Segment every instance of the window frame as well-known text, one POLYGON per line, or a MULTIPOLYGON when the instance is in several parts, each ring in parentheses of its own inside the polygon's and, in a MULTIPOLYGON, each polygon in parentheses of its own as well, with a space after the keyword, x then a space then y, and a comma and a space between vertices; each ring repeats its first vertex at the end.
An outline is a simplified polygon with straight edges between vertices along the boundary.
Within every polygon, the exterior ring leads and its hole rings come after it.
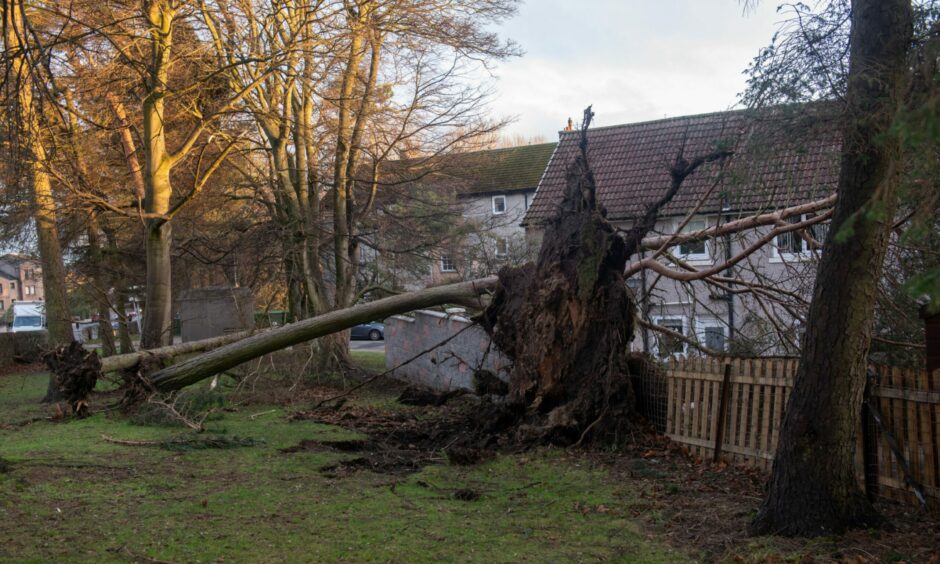
POLYGON ((501 237, 496 237, 495 242, 495 258, 504 258, 508 257, 509 253, 509 244, 508 239, 501 237), (500 249, 501 245, 503 247, 501 252, 500 249))
MULTIPOLYGON (((706 262, 711 260, 711 246, 708 239, 699 241, 695 241, 696 244, 701 243, 703 249, 703 253, 687 253, 683 251, 684 242, 676 246, 678 252, 675 254, 681 259, 688 262, 706 262)), ((684 233, 700 231, 709 227, 707 218, 698 218, 692 217, 678 233, 684 233), (693 228, 693 224, 699 223, 703 226, 693 228)), ((680 220, 676 225, 677 229, 682 222, 680 220)))
POLYGON ((441 254, 439 260, 440 271, 443 273, 453 273, 457 272, 456 262, 450 255, 446 254, 441 254), (450 264, 450 268, 445 267, 445 262, 450 264))
MULTIPOLYGON (((660 339, 666 336, 654 330, 654 335, 653 350, 655 356, 662 359, 671 358, 680 358, 686 356, 688 353, 689 344, 684 341, 678 341, 682 348, 680 351, 676 351, 666 355, 661 354, 659 347, 660 339)), ((668 321, 679 321, 681 324, 681 333, 688 338, 689 326, 689 321, 687 316, 683 315, 662 315, 652 317, 652 322, 656 325, 667 327, 663 322, 668 321)), ((672 326, 666 328, 674 329, 672 326)))
MULTIPOLYGON (((806 261, 813 258, 823 250, 823 241, 816 237, 816 233, 811 232, 823 226, 828 230, 829 224, 828 220, 810 226, 805 229, 810 231, 810 235, 821 245, 817 248, 811 248, 810 244, 807 240, 800 236, 797 230, 779 234, 774 237, 772 244, 773 249, 771 261, 775 263, 806 261), (780 242, 781 237, 796 237, 800 239, 800 252, 786 251, 781 251, 781 246, 780 242)), ((791 223, 800 223, 806 221, 817 214, 812 213, 804 213, 785 219, 791 223)), ((825 236, 821 239, 825 240, 825 236)))
POLYGON ((696 340, 703 346, 708 348, 707 337, 707 329, 721 329, 723 336, 723 346, 720 352, 727 352, 728 348, 729 331, 727 324, 718 319, 696 319, 695 325, 696 327, 696 340))
POLYGON ((507 199, 505 195, 496 195, 491 197, 491 207, 493 215, 502 215, 508 212, 508 206, 507 199), (502 203, 502 211, 498 211, 496 203, 497 199, 501 199, 502 203))

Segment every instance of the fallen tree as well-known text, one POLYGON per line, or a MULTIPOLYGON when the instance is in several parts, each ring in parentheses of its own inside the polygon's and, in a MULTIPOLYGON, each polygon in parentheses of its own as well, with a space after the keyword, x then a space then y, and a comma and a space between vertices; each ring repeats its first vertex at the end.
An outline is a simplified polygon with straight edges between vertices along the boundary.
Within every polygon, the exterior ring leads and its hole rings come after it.
POLYGON ((426 289, 411 293, 397 295, 339 310, 257 334, 154 372, 149 377, 150 384, 158 391, 170 391, 182 388, 268 353, 347 329, 359 324, 418 309, 452 303, 471 305, 481 310, 484 305, 481 295, 494 291, 498 282, 496 276, 426 289))
POLYGON ((78 369, 75 362, 63 360, 64 350, 53 351, 45 358, 51 370, 58 375, 60 386, 70 386, 69 382, 77 377, 93 384, 103 373, 121 371, 133 375, 128 399, 138 399, 149 393, 174 391, 195 383, 265 354, 347 329, 358 324, 418 309, 448 304, 459 304, 481 309, 487 304, 483 296, 495 290, 497 277, 489 277, 481 279, 426 289, 411 293, 392 296, 254 334, 247 332, 105 358, 78 369), (167 366, 168 362, 177 357, 203 351, 210 352, 167 366))

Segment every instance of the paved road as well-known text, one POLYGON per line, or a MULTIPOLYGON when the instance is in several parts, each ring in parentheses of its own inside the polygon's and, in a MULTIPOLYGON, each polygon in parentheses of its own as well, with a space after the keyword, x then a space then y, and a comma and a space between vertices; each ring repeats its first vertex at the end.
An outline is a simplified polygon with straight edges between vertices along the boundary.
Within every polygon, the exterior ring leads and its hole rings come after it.
POLYGON ((360 340, 352 340, 350 343, 350 349, 355 350, 379 352, 385 352, 385 341, 383 340, 376 341, 360 340))

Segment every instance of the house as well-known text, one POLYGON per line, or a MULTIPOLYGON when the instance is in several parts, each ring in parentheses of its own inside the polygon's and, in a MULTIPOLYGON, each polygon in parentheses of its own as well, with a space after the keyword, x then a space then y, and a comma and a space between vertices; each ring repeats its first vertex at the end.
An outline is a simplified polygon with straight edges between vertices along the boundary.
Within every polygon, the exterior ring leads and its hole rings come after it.
POLYGON ((13 302, 19 300, 35 301, 44 299, 41 265, 38 261, 21 255, 7 254, 0 257, 0 317, 8 310, 13 302))
MULTIPOLYGON (((833 132, 838 130, 818 106, 757 112, 731 111, 596 128, 588 130, 588 156, 596 180, 598 201, 606 210, 608 219, 617 227, 629 229, 648 206, 663 196, 671 184, 669 168, 680 154, 686 160, 721 149, 733 151, 732 157, 705 165, 687 178, 672 201, 661 210, 655 233, 665 235, 680 231, 697 231, 733 220, 822 199, 836 191, 840 144, 833 132)), ((659 332, 642 327, 631 347, 664 356, 689 354, 699 345, 715 351, 732 351, 742 354, 793 354, 798 348, 802 315, 811 293, 820 243, 824 239, 826 223, 818 223, 805 231, 781 233, 748 257, 703 280, 680 281, 643 269, 627 281, 636 294, 641 316, 659 332)), ((522 223, 531 244, 536 246, 562 195, 567 168, 577 154, 580 131, 560 131, 559 142, 522 223)), ((742 251, 758 244, 772 228, 766 227, 713 239, 678 245, 662 256, 661 261, 676 270, 716 270, 742 251)), ((791 224, 810 219, 805 215, 787 218, 791 224)))
POLYGON ((556 147, 557 143, 545 143, 453 155, 445 170, 450 177, 458 181, 456 196, 462 207, 462 213, 465 223, 475 228, 460 241, 452 242, 451 248, 442 249, 432 268, 432 283, 438 283, 495 273, 503 263, 522 263, 528 256, 528 247, 525 240, 525 231, 521 225, 523 217, 529 208, 540 180, 556 147))
MULTIPOLYGON (((430 272, 416 286, 434 285, 495 273, 502 265, 522 263, 530 257, 521 222, 532 201, 537 186, 556 147, 556 142, 451 154, 424 160, 390 162, 388 188, 394 187, 397 202, 417 193, 433 195, 441 200, 436 213, 448 228, 427 256, 431 259, 430 272)), ((417 224, 411 224, 418 239, 417 224)))

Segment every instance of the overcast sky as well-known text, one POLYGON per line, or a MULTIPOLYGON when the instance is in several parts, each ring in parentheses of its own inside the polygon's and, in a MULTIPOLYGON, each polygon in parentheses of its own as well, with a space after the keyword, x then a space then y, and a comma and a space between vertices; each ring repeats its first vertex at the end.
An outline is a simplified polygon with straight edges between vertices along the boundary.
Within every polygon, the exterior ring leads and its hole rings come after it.
POLYGON ((500 27, 501 34, 518 42, 526 54, 496 67, 496 95, 492 107, 499 116, 517 116, 517 121, 506 129, 506 135, 541 136, 553 141, 569 116, 579 121, 583 108, 594 103, 597 126, 609 125, 729 109, 745 86, 744 70, 762 46, 767 46, 782 16, 776 13, 777 0, 765 0, 744 15, 740 0, 526 0, 517 16, 500 27))

